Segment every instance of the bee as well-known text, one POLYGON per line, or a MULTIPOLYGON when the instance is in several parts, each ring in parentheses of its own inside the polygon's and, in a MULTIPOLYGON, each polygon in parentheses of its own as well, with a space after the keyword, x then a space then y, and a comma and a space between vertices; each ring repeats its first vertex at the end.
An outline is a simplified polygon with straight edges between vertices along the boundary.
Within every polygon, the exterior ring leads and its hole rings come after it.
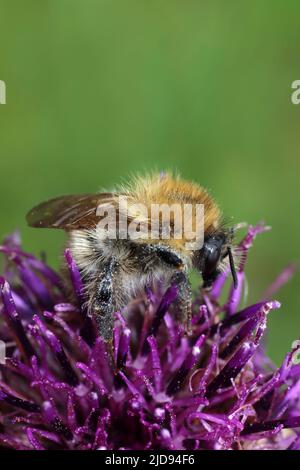
MULTIPOLYGON (((188 276, 189 271, 193 268, 202 274, 204 288, 209 289, 221 270, 230 267, 235 288, 237 284, 237 279, 232 248, 233 230, 226 228, 219 208, 206 189, 195 183, 183 180, 178 176, 167 172, 143 177, 139 176, 132 179, 130 183, 122 186, 116 191, 91 194, 62 196, 42 203, 32 209, 27 215, 27 222, 31 227, 64 229, 68 236, 67 244, 82 277, 88 313, 95 318, 99 334, 106 342, 111 343, 113 336, 114 313, 123 308, 134 298, 159 281, 166 287, 174 283, 177 287, 176 312, 188 333, 191 329, 191 288, 188 276), (182 208, 188 205, 193 209, 198 205, 204 208, 201 224, 203 231, 203 244, 196 249, 191 249, 191 240, 184 235, 179 237, 175 229, 175 215, 171 213, 168 221, 163 220, 160 213, 156 231, 151 232, 153 221, 149 215, 153 206, 157 207, 175 207, 182 208), (116 229, 116 236, 108 236, 109 229, 102 224, 109 209, 114 209, 115 220, 114 228, 118 229, 123 224, 127 228, 134 222, 148 230, 137 230, 134 237, 125 237, 116 229), (126 213, 119 199, 126 200, 126 213), (148 210, 146 214, 138 210, 141 205, 148 210)), ((195 212, 191 211, 189 216, 191 224, 195 227, 195 212)))

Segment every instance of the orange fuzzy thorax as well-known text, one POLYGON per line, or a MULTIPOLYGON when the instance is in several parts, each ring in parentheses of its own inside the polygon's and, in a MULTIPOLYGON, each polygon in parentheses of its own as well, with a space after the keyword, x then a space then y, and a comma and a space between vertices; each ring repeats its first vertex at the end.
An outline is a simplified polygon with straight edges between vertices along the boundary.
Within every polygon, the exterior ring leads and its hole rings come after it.
MULTIPOLYGON (((183 206, 185 204, 204 204, 204 229, 205 235, 209 235, 217 231, 221 224, 221 214, 219 208, 206 190, 198 184, 180 179, 180 178, 167 173, 162 175, 156 174, 146 177, 136 177, 130 185, 122 189, 122 193, 127 195, 128 199, 128 211, 130 216, 132 204, 141 203, 147 207, 150 214, 151 204, 165 204, 169 206, 173 204, 179 204, 183 206)), ((168 240, 168 244, 177 250, 184 251, 184 245, 187 239, 176 239, 172 238, 168 240)), ((195 229, 195 220, 192 219, 192 225, 195 229)), ((136 217, 136 215, 133 211, 131 216, 136 217)), ((157 243, 162 240, 156 240, 157 243)))

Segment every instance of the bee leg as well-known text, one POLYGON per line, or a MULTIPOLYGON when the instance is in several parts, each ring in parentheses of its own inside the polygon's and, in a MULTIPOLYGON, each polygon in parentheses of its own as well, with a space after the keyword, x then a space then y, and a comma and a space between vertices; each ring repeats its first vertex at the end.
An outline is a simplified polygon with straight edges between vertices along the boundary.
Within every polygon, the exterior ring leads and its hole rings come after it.
POLYGON ((113 350, 113 331, 115 307, 114 298, 113 279, 115 271, 114 268, 114 263, 111 261, 105 265, 95 281, 93 297, 91 303, 91 310, 96 322, 99 335, 106 343, 108 347, 109 353, 112 358, 113 350))
POLYGON ((185 330, 188 335, 191 335, 192 331, 191 321, 192 319, 192 295, 191 286, 189 280, 187 276, 184 272, 180 271, 172 277, 172 283, 174 282, 176 284, 178 292, 177 293, 177 298, 175 302, 175 305, 178 312, 178 319, 184 324, 185 330))

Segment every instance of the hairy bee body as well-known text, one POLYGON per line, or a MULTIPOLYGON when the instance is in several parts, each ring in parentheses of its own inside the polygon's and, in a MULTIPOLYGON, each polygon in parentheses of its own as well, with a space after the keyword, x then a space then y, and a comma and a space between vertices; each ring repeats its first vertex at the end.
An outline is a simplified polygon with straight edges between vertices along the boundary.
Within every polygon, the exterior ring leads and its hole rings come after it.
MULTIPOLYGON (((98 239, 96 228, 93 232, 89 232, 89 238, 84 231, 73 231, 68 244, 74 259, 81 273, 85 289, 88 310, 90 314, 98 313, 100 323, 105 311, 110 318, 115 311, 124 308, 131 299, 144 295, 145 288, 152 285, 158 280, 163 281, 166 286, 170 284, 172 275, 176 273, 176 268, 167 266, 154 251, 146 249, 144 245, 121 240, 98 239)), ((107 339, 110 335, 111 322, 109 317, 102 329, 102 336, 107 339)))
MULTIPOLYGON (((28 215, 27 219, 30 225, 37 227, 64 228, 68 234, 68 245, 81 274, 85 288, 85 296, 88 310, 97 322, 100 335, 108 342, 112 341, 114 312, 126 306, 131 299, 144 294, 145 288, 150 287, 158 280, 166 287, 175 282, 178 290, 177 303, 180 319, 185 325, 188 332, 191 321, 191 290, 187 274, 192 267, 201 272, 206 288, 210 285, 222 267, 229 261, 234 275, 234 264, 230 249, 232 235, 224 227, 219 209, 207 191, 197 184, 184 181, 169 174, 161 174, 143 178, 135 178, 130 185, 124 186, 117 191, 95 195, 73 196, 66 196, 43 203, 32 210, 28 215), (169 237, 165 236, 164 221, 153 239, 151 230, 153 222, 151 218, 139 212, 139 205, 144 205, 150 214, 152 205, 171 207, 175 204, 181 208, 188 203, 192 206, 204 205, 203 225, 204 233, 204 244, 197 251, 191 250, 184 232, 181 237, 176 236, 174 216, 170 213, 171 218, 168 223, 169 237), (119 195, 126 198, 126 222, 137 221, 149 228, 148 232, 133 239, 123 239, 120 235, 110 238, 100 224, 97 209, 116 208, 117 224, 121 224, 123 207, 117 206, 119 195)), ((195 227, 194 212, 189 215, 191 226, 195 227)))

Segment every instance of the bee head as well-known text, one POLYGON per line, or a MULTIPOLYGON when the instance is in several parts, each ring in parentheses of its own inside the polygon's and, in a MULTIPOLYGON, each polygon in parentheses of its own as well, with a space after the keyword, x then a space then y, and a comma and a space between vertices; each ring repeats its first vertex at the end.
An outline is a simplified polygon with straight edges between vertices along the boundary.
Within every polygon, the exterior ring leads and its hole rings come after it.
POLYGON ((203 282, 203 287, 208 288, 210 287, 220 272, 218 268, 221 261, 228 256, 235 289, 237 286, 237 276, 231 249, 232 231, 227 232, 223 231, 205 237, 204 243, 201 249, 195 252, 193 261, 194 267, 202 273, 203 282))

